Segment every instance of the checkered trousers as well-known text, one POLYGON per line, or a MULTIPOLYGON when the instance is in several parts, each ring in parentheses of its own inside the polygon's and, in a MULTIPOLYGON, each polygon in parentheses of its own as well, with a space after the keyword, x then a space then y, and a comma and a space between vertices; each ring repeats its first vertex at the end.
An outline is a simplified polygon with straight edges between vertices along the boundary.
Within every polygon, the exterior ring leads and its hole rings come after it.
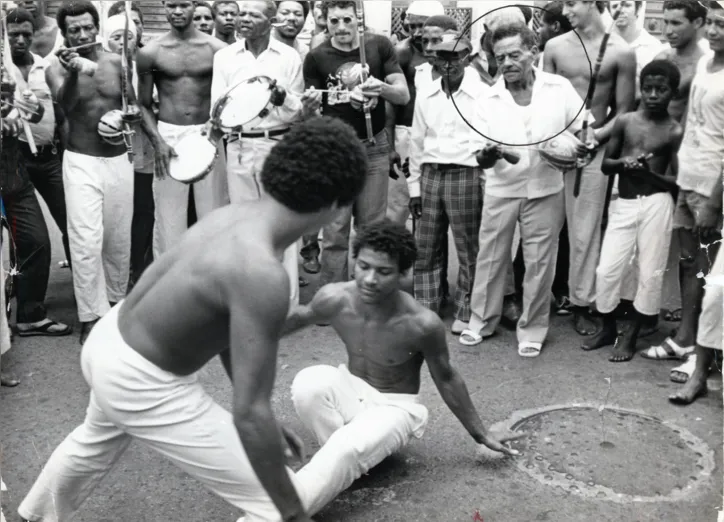
POLYGON ((414 269, 414 293, 417 300, 430 309, 438 313, 442 296, 441 285, 441 273, 448 268, 443 263, 443 249, 448 239, 447 230, 451 227, 459 262, 459 270, 454 298, 455 318, 468 323, 471 314, 470 301, 478 252, 478 234, 480 229, 483 199, 482 180, 483 171, 479 168, 451 165, 423 164, 421 176, 421 193, 422 215, 417 224, 415 237, 418 249, 418 257, 414 269))

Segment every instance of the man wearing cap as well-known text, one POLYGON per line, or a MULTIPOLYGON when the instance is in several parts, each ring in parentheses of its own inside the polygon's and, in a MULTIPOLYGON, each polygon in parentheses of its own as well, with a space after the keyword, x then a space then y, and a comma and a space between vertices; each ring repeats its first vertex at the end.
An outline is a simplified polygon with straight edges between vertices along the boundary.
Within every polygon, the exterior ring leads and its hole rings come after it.
MULTIPOLYGON (((505 276, 516 226, 520 227, 526 271, 523 286, 523 311, 517 326, 518 352, 521 357, 534 357, 539 355, 548 332, 550 308, 550 294, 555 274, 559 235, 564 220, 563 179, 561 171, 544 162, 538 152, 530 148, 516 149, 521 158, 515 165, 503 159, 503 149, 496 143, 488 143, 479 156, 481 166, 486 169, 486 185, 479 239, 479 250, 471 301, 472 315, 467 329, 460 337, 461 345, 475 345, 493 334, 502 314, 505 276)), ((526 25, 499 26, 491 35, 490 39, 502 76, 482 97, 478 104, 479 118, 485 122, 482 132, 500 142, 516 144, 535 143, 550 139, 570 124, 569 129, 578 130, 582 122, 579 113, 583 102, 569 81, 561 76, 543 72, 533 66, 538 54, 536 35, 526 25)), ((585 152, 584 144, 577 142, 577 151, 585 152)))
POLYGON ((422 43, 423 26, 430 16, 444 16, 444 6, 438 1, 428 1, 418 0, 411 3, 407 10, 406 15, 409 37, 400 42, 396 47, 397 59, 404 73, 411 99, 405 106, 397 106, 387 103, 386 111, 388 137, 393 148, 390 155, 391 169, 395 169, 397 178, 391 177, 388 186, 388 198, 387 217, 394 222, 405 224, 409 215, 409 195, 407 181, 401 166, 409 160, 409 138, 415 104, 415 76, 418 66, 426 62, 423 52, 422 43))
MULTIPOLYGON (((458 277, 454 299, 455 315, 452 331, 459 334, 466 328, 470 315, 470 296, 475 275, 475 261, 478 251, 477 237, 482 209, 482 171, 475 158, 475 152, 483 147, 483 138, 466 123, 460 114, 474 115, 477 101, 487 89, 474 70, 467 67, 472 47, 468 39, 453 30, 442 35, 440 43, 430 49, 437 54, 432 66, 441 77, 418 88, 414 111, 410 145, 410 190, 415 206, 413 210, 419 219, 416 234, 419 255, 414 267, 414 295, 419 302, 433 311, 439 313, 442 298, 441 275, 446 269, 439 254, 443 244, 447 242, 448 225, 452 230, 459 261, 458 277)), ((472 116, 469 121, 479 129, 483 124, 472 116)))

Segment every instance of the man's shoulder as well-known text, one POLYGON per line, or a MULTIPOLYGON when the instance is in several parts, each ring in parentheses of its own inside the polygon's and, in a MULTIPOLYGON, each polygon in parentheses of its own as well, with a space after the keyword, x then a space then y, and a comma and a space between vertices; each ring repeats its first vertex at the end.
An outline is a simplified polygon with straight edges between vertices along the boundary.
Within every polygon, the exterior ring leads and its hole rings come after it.
POLYGON ((416 334, 422 339, 436 336, 441 334, 445 336, 445 326, 439 315, 423 305, 409 294, 400 290, 412 320, 416 334))
POLYGON ((546 42, 545 47, 545 53, 552 56, 556 54, 561 50, 572 44, 574 42, 574 38, 576 38, 576 43, 577 41, 579 46, 581 44, 573 34, 573 30, 568 32, 552 38, 546 42))

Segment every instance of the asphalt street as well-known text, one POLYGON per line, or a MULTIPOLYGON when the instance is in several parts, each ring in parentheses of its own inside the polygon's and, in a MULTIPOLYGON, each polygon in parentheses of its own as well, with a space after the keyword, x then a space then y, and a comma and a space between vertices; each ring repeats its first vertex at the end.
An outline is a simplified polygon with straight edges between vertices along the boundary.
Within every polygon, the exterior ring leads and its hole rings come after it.
MULTIPOLYGON (((473 400, 486 424, 505 423, 527 411, 580 403, 592 407, 577 420, 543 419, 530 429, 541 430, 540 448, 532 448, 529 440, 517 444, 525 453, 520 458, 476 457, 476 445, 442 401, 425 367, 421 394, 431 413, 425 436, 366 475, 314 518, 321 522, 466 521, 503 522, 526 521, 715 521, 722 504, 722 406, 721 379, 711 379, 713 391, 688 407, 674 406, 666 398, 680 386, 669 381, 669 371, 676 362, 657 362, 638 357, 626 364, 609 364, 607 349, 586 353, 579 348, 582 339, 573 330, 570 318, 554 317, 549 339, 539 359, 525 359, 517 356, 514 332, 506 330, 478 347, 462 347, 451 333, 448 338, 452 361, 466 381, 473 400), (561 458, 572 486, 537 475, 533 466, 550 462, 549 470, 556 466, 561 458), (616 417, 600 411, 602 406, 632 411, 649 417, 616 417), (579 478, 573 466, 587 468, 579 478), (601 423, 590 416, 599 410, 601 423), (599 485, 612 494, 601 495, 599 485), (542 454, 536 463, 531 455, 542 454)), ((0 390, 2 477, 8 488, 2 503, 9 522, 18 520, 15 510, 54 448, 83 420, 89 392, 79 367, 80 348, 77 332, 65 338, 15 338, 13 348, 3 359, 3 367, 23 380, 19 387, 0 390)), ((241 515, 160 456, 135 442, 77 515, 78 522, 156 521, 233 522, 241 515)), ((293 410, 289 388, 294 375, 304 367, 320 363, 337 365, 346 361, 343 346, 331 328, 312 327, 282 341, 274 403, 278 419, 304 438, 308 455, 316 450, 310 433, 305 430, 293 410)), ((52 224, 53 264, 47 302, 52 318, 72 324, 75 319, 70 272, 57 266, 62 250, 57 231, 52 224)), ((220 364, 215 361, 200 374, 207 391, 223 406, 230 407, 231 386, 220 364)), ((671 324, 662 323, 662 331, 639 343, 641 348, 662 338, 671 324)), ((302 289, 302 302, 309 299, 316 286, 316 276, 307 276, 311 286, 302 289)))

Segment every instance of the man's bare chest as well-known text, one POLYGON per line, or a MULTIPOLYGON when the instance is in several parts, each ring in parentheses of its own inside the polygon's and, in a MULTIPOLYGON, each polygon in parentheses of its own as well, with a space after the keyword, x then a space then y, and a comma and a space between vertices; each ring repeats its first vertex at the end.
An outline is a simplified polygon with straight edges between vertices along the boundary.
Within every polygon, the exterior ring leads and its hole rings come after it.
POLYGON ((213 53, 208 49, 182 48, 177 47, 169 49, 167 48, 162 48, 154 66, 154 74, 172 78, 187 77, 191 77, 202 78, 211 77, 213 72, 213 53))
POLYGON ((344 342, 351 357, 362 358, 381 366, 390 367, 402 365, 419 356, 418 342, 414 334, 405 325, 399 324, 387 325, 381 328, 379 324, 370 324, 360 320, 346 320, 342 318, 341 324, 335 325, 340 336, 344 342))

